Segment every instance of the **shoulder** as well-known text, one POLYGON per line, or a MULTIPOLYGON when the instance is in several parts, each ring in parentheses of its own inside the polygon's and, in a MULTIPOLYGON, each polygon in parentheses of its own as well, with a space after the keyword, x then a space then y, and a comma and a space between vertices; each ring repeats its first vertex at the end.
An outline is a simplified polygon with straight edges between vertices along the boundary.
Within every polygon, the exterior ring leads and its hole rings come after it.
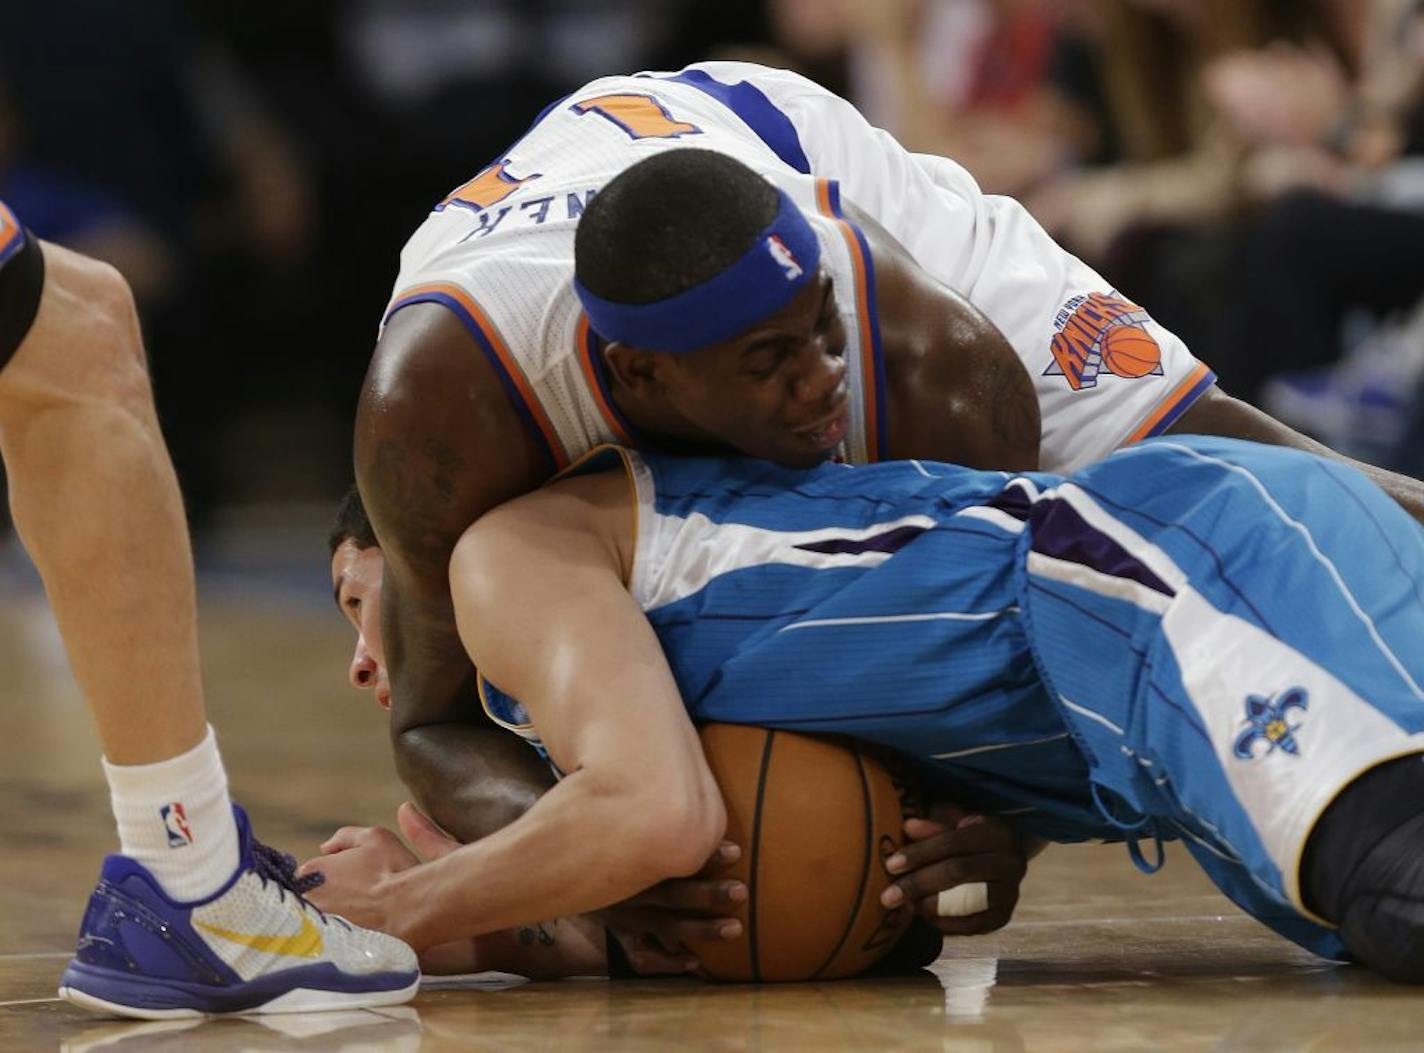
POLYGON ((1002 332, 974 304, 930 275, 886 230, 848 202, 846 216, 862 227, 875 267, 878 320, 885 363, 889 407, 888 452, 891 456, 928 458, 990 469, 1026 470, 1037 468, 1041 425, 1037 397, 1023 363, 1002 332))
POLYGON ((506 529, 510 524, 569 519, 576 515, 586 516, 591 520, 602 520, 608 517, 626 515, 636 495, 628 474, 618 466, 607 469, 559 478, 496 508, 485 518, 502 520, 506 529))
POLYGON ((533 566, 612 570, 626 583, 636 541, 636 493, 626 472, 617 469, 559 479, 494 508, 469 527, 457 547, 451 572, 515 582, 533 566))
POLYGON ((888 342, 887 356, 912 360, 915 367, 933 367, 941 356, 937 352, 948 346, 967 346, 1004 338, 990 320, 968 300, 930 275, 894 236, 869 215, 850 202, 842 202, 846 218, 861 229, 870 252, 876 274, 876 297, 882 338, 888 342))
POLYGON ((437 564, 465 527, 495 505, 539 485, 549 474, 543 453, 528 433, 496 374, 456 315, 437 304, 414 304, 393 315, 376 347, 360 397, 354 438, 358 481, 383 541, 419 538, 437 564))

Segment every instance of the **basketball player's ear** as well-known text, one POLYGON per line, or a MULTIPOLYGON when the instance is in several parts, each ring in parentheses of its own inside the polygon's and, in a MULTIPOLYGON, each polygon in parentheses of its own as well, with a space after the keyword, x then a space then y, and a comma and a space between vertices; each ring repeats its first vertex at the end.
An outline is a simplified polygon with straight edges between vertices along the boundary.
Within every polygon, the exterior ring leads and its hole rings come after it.
POLYGON ((614 340, 605 346, 603 352, 608 370, 620 385, 639 395, 652 395, 658 393, 663 386, 659 357, 655 352, 643 350, 614 340))

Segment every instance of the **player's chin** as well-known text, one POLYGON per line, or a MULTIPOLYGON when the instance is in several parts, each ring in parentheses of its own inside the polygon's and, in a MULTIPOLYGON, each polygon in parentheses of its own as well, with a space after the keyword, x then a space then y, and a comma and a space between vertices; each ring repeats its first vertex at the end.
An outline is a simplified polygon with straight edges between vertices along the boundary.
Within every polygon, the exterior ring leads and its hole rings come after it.
POLYGON ((764 457, 785 468, 798 469, 812 469, 829 460, 835 452, 835 447, 822 449, 808 443, 798 437, 792 437, 792 441, 777 444, 775 451, 764 457))

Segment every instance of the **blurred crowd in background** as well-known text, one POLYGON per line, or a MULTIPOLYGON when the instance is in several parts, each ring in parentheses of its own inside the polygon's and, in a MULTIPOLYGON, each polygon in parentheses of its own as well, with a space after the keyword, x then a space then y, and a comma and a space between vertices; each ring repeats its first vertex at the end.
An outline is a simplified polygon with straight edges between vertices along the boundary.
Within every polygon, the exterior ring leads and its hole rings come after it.
POLYGON ((731 57, 793 68, 846 96, 910 148, 958 159, 988 192, 1017 196, 1057 238, 1180 336, 1217 371, 1223 387, 1338 447, 1419 475, 1424 465, 1424 4, 1414 0, 379 0, 250 0, 242 5, 173 0, 9 0, 0 7, 0 194, 39 235, 111 261, 127 276, 141 305, 161 415, 197 527, 230 504, 334 499, 349 482, 351 415, 402 244, 434 203, 501 152, 548 101, 597 76, 731 57))

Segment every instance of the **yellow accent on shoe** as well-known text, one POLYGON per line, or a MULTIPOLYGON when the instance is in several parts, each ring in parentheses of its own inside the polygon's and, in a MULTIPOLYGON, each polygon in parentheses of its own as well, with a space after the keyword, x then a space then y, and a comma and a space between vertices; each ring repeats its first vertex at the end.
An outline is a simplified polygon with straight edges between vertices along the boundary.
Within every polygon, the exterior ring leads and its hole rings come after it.
POLYGON ((295 957, 318 958, 323 954, 323 939, 319 929, 304 912, 300 931, 294 934, 280 936, 242 933, 211 925, 194 919, 192 924, 222 938, 270 954, 295 957))

